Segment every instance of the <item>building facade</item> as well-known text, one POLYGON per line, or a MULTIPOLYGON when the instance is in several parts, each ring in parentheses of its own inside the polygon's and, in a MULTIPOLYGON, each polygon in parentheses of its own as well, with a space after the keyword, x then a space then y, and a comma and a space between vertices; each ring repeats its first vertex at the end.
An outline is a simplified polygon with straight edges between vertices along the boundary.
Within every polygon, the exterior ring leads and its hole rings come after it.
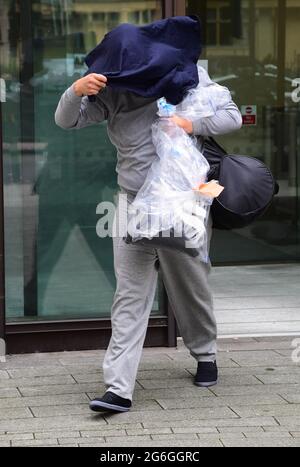
MULTIPOLYGON (((248 228, 232 232, 214 231, 210 257, 214 265, 296 262, 300 260, 299 156, 300 128, 300 0, 126 0, 0 0, 0 116, 1 188, 0 229, 1 233, 0 336, 5 338, 9 352, 106 347, 110 333, 110 311, 115 285, 111 239, 97 236, 96 226, 103 213, 99 207, 101 202, 113 202, 118 189, 115 170, 116 154, 107 136, 105 123, 78 131, 63 131, 55 125, 53 116, 59 97, 85 70, 83 59, 86 53, 98 43, 109 30, 123 22, 142 25, 167 16, 196 14, 202 19, 204 48, 200 59, 214 80, 228 87, 244 116, 244 127, 237 133, 218 138, 229 152, 254 156, 264 161, 272 170, 280 185, 280 193, 264 217, 248 228)), ((163 284, 160 280, 149 324, 146 345, 176 345, 176 326, 163 284)))

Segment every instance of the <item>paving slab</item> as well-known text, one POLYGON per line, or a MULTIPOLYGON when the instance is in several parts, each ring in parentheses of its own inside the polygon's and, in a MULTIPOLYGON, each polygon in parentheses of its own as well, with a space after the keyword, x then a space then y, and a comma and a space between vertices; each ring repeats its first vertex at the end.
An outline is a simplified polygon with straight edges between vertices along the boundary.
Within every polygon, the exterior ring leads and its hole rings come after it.
MULTIPOLYGON (((70 352, 8 356, 6 363, 0 363, 0 446, 13 446, 86 447, 90 446, 121 447, 139 446, 150 447, 192 447, 257 446, 300 447, 300 365, 292 360, 291 338, 260 338, 245 338, 219 339, 219 352, 220 380, 217 386, 210 388, 197 388, 192 382, 197 364, 179 339, 176 349, 160 348, 144 349, 138 373, 132 409, 129 413, 113 415, 91 413, 88 406, 90 399, 101 396, 105 389, 101 364, 104 355, 104 351, 70 352)), ((259 295, 258 299, 260 304, 264 298, 259 295)), ((246 274, 255 274, 252 269, 246 274)))

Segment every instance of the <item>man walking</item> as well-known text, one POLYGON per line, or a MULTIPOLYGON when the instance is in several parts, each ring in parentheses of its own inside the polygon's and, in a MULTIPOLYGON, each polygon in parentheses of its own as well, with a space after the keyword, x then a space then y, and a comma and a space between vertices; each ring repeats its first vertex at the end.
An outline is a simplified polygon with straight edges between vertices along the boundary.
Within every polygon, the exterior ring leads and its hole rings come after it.
MULTIPOLYGON (((135 382, 155 293, 159 265, 164 284, 184 343, 198 364, 194 382, 197 386, 208 387, 217 384, 218 374, 216 359, 217 349, 216 341, 217 333, 212 294, 208 281, 212 263, 203 263, 199 257, 194 258, 181 251, 125 243, 121 234, 113 237, 114 263, 117 285, 111 312, 112 336, 103 363, 103 372, 106 391, 103 396, 90 402, 90 408, 95 411, 109 410, 115 412, 124 412, 130 410, 134 390, 135 382)), ((136 194, 143 184, 151 164, 156 156, 151 134, 151 127, 157 116, 157 98, 141 96, 134 92, 110 87, 106 76, 98 73, 90 73, 77 81, 64 92, 59 101, 55 115, 56 124, 65 129, 78 129, 107 120, 107 129, 110 140, 117 149, 118 154, 117 169, 120 192, 127 195, 128 203, 132 202, 136 194), (87 96, 95 96, 95 101, 91 102, 87 96)), ((216 112, 214 116, 201 119, 195 123, 173 116, 174 122, 190 134, 200 136, 199 141, 203 143, 205 136, 224 134, 240 129, 242 124, 241 114, 233 100, 225 108, 216 112)), ((126 213, 126 207, 119 203, 114 222, 121 223, 126 213)), ((212 234, 212 220, 210 216, 207 231, 209 244, 212 234)))

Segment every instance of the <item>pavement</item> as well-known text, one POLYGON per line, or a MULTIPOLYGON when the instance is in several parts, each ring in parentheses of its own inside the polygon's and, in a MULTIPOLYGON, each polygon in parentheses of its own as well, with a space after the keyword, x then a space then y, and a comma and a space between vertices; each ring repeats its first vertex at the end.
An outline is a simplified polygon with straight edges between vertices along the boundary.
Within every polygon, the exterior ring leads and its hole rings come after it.
MULTIPOLYGON (((220 383, 211 389, 202 389, 192 385, 196 365, 180 339, 177 348, 158 348, 144 349, 138 375, 132 410, 127 413, 110 415, 92 413, 88 406, 89 400, 102 394, 104 390, 101 367, 104 350, 14 355, 8 356, 5 363, 0 363, 0 446, 72 446, 87 447, 132 446, 151 447, 258 447, 262 446, 281 447, 300 447, 300 351, 292 347, 293 337, 219 339, 219 353, 220 383)), ((300 339, 293 344, 300 346, 300 339)))
POLYGON ((214 310, 218 325, 218 333, 220 337, 235 337, 249 335, 253 337, 276 335, 300 335, 300 300, 299 287, 300 263, 292 264, 274 264, 246 265, 219 267, 213 267, 210 279, 214 300, 214 310))

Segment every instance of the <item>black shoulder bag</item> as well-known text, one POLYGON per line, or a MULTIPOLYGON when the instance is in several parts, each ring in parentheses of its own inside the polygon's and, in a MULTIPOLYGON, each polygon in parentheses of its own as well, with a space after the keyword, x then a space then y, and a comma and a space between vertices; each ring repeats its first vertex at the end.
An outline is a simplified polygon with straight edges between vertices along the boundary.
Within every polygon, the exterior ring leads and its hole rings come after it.
POLYGON ((268 167, 260 160, 250 156, 234 155, 229 154, 211 137, 205 138, 203 153, 210 165, 210 170, 208 176, 208 181, 217 180, 225 189, 219 197, 214 200, 211 210, 214 228, 224 230, 229 230, 242 228, 252 223, 265 213, 272 203, 275 195, 279 193, 279 186, 268 167))

